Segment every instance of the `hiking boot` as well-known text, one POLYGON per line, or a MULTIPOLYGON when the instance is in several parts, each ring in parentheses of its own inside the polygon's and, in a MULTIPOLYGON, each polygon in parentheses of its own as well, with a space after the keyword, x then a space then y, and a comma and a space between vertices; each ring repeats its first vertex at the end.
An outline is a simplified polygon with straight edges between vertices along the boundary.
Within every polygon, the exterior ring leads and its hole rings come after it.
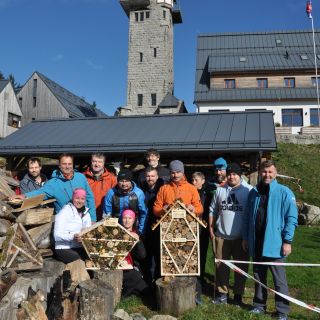
POLYGON ((264 314, 265 312, 265 310, 261 307, 256 307, 258 306, 254 307, 249 311, 249 313, 256 314, 264 314))
POLYGON ((214 300, 212 300, 212 303, 217 305, 226 304, 228 303, 227 299, 228 299, 226 294, 218 294, 214 300))

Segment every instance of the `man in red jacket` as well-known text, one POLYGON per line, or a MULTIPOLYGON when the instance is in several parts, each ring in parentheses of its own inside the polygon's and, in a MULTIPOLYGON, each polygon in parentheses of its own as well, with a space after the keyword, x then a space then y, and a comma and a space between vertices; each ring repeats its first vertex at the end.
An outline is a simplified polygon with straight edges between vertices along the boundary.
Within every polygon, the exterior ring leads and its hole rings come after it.
POLYGON ((105 155, 101 153, 94 153, 91 157, 91 164, 89 168, 84 173, 86 177, 92 191, 94 195, 96 210, 97 217, 97 221, 102 220, 103 210, 103 200, 107 192, 117 184, 117 180, 116 176, 105 168, 105 155))

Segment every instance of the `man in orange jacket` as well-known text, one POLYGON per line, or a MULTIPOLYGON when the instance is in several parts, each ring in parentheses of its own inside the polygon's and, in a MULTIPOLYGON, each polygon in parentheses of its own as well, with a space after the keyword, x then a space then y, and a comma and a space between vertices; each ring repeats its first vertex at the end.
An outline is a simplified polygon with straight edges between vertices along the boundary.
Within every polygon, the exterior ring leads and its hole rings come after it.
POLYGON ((117 180, 116 176, 105 168, 105 155, 101 153, 94 153, 91 157, 91 165, 84 173, 91 189, 94 195, 96 209, 97 221, 102 220, 103 210, 103 200, 107 192, 117 184, 117 180))
POLYGON ((184 174, 184 165, 180 160, 175 160, 170 163, 169 167, 170 171, 170 182, 167 184, 162 186, 159 191, 153 208, 154 215, 159 217, 159 216, 163 215, 167 207, 172 204, 178 199, 185 204, 187 208, 198 216, 201 216, 203 212, 203 207, 201 203, 199 195, 197 190, 192 184, 188 183, 184 174))

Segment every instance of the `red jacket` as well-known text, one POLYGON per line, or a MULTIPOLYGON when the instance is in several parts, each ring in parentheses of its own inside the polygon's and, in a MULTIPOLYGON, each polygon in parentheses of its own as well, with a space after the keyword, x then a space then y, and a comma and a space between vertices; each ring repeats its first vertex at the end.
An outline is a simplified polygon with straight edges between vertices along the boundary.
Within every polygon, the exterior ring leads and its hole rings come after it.
POLYGON ((100 176, 98 180, 96 178, 91 171, 89 167, 85 172, 84 174, 94 195, 95 204, 96 208, 97 221, 101 220, 102 219, 103 209, 103 201, 105 196, 107 192, 117 184, 117 180, 116 176, 112 173, 105 169, 104 173, 100 176))
POLYGON ((162 186, 159 191, 153 208, 154 215, 160 217, 163 213, 163 209, 164 205, 169 205, 174 203, 178 199, 186 205, 191 204, 195 209, 195 215, 200 216, 203 212, 203 207, 201 203, 199 194, 196 188, 192 184, 188 183, 184 177, 179 183, 178 185, 172 182, 162 186))

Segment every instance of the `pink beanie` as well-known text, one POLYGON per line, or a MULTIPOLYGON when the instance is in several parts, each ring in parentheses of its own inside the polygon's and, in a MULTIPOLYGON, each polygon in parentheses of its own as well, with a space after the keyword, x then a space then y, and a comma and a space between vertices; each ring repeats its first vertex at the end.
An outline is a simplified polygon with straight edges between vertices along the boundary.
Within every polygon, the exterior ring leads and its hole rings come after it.
POLYGON ((134 220, 136 216, 136 215, 134 211, 130 209, 125 209, 122 214, 123 218, 125 216, 129 216, 133 218, 134 220))
POLYGON ((86 191, 82 188, 76 188, 73 192, 72 199, 74 199, 76 197, 86 197, 86 191))

